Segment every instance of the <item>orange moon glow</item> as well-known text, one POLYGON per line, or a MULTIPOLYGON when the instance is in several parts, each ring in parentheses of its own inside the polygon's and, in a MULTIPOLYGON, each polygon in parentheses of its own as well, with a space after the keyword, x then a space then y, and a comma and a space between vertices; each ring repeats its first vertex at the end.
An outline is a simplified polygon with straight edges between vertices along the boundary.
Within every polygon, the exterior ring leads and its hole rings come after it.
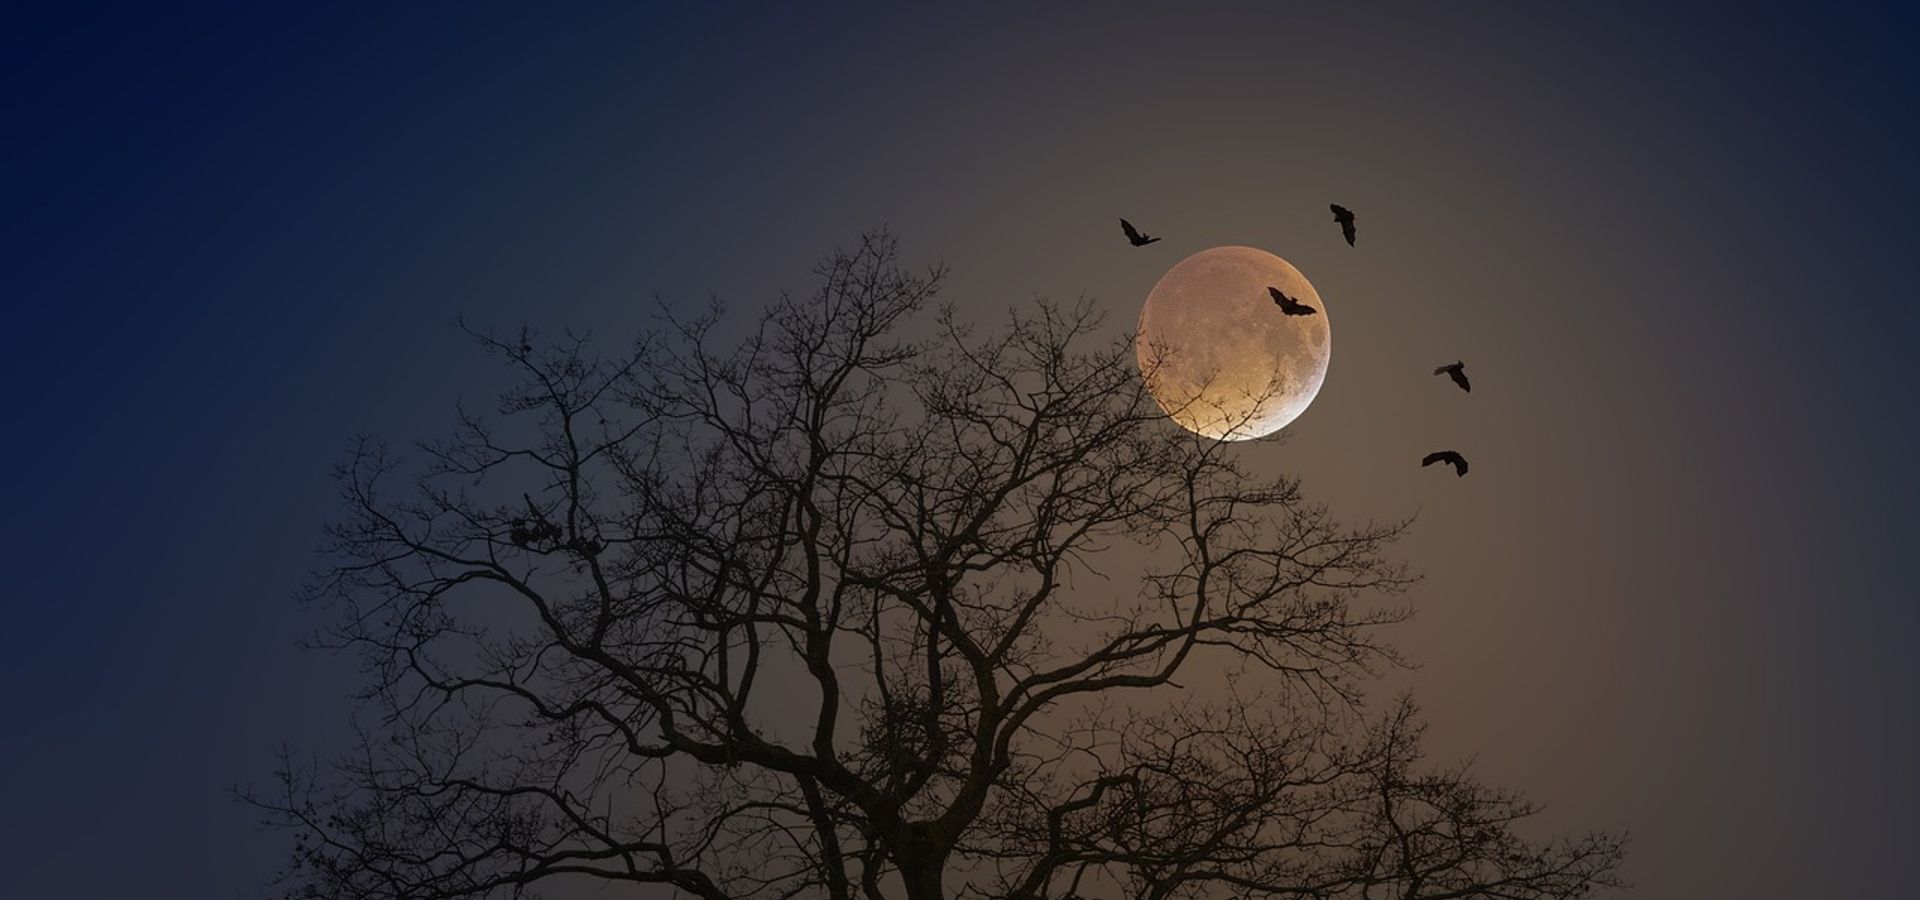
POLYGON ((1264 251, 1240 245, 1203 250, 1174 265, 1153 288, 1142 309, 1136 341, 1137 360, 1152 396, 1176 423, 1202 436, 1225 440, 1247 440, 1272 434, 1298 418, 1312 402, 1325 380, 1331 353, 1330 325, 1325 304, 1307 279, 1287 261, 1264 251), (1269 286, 1318 311, 1314 316, 1286 316, 1269 296, 1269 286))

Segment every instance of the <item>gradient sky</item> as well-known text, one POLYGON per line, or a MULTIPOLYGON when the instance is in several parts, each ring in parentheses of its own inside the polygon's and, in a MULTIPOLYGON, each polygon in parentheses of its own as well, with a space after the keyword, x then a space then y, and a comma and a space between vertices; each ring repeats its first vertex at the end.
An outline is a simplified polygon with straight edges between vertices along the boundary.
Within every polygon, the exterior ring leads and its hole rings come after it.
POLYGON ((1546 802, 1548 826, 1630 829, 1629 876, 1642 898, 1891 897, 1910 890, 1920 794, 1920 604, 1912 573, 1920 427, 1913 419, 1920 86, 1915 15, 1751 4, 1739 13, 1661 4, 1413 4, 1324 11, 1304 5, 1104 5, 969 9, 958 17, 870 8, 666 12, 642 5, 262 6, 137 12, 76 4, 0 14, 4 94, 5 435, 4 648, 0 661, 0 862, 13 897, 250 897, 282 847, 225 788, 266 778, 278 742, 319 749, 341 737, 353 664, 295 649, 324 619, 289 600, 335 507, 328 468, 353 432, 430 437, 499 381, 451 322, 632 334, 652 302, 702 303, 710 290, 748 309, 783 288, 806 290, 813 259, 873 226, 890 226, 910 261, 953 265, 948 297, 983 318, 1041 295, 1098 297, 1121 334, 1157 277, 1186 254, 1218 244, 1252 244, 1284 256, 1314 281, 1335 324, 1327 386, 1284 443, 1252 448, 1350 518, 1421 513, 1401 555, 1429 575, 1396 642, 1423 666, 1391 680, 1418 689, 1440 758, 1476 756, 1482 775, 1546 802), (1466 480, 1414 464, 1435 446, 1458 446, 1474 463, 1466 480), (1470 398, 1426 373, 1458 357, 1475 380, 1470 398), (1341 244, 1327 202, 1359 213, 1359 247, 1341 244), (1166 241, 1132 251, 1114 226, 1122 214, 1166 241))

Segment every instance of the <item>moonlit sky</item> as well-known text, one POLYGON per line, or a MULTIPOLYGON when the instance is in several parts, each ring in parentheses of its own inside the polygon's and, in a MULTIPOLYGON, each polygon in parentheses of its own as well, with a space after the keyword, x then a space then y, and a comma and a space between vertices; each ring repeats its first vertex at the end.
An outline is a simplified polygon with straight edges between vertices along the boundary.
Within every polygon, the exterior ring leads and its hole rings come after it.
POLYGON ((1433 749, 1548 804, 1547 825, 1630 829, 1629 876, 1643 898, 1890 897, 1909 891, 1920 804, 1920 606, 1912 575, 1920 427, 1913 419, 1920 84, 1913 13, 1649 4, 1411 4, 1395 7, 1108 5, 961 12, 727 8, 694 14, 598 3, 558 12, 527 3, 448 8, 259 4, 190 13, 61 4, 0 19, 4 79, 6 495, 0 849, 10 897, 252 897, 282 846, 224 791, 266 777, 278 742, 319 749, 342 738, 353 664, 294 650, 323 620, 289 600, 334 507, 328 469, 352 433, 432 436, 499 381, 451 321, 632 334, 656 292, 670 303, 702 303, 710 290, 744 307, 807 281, 815 257, 882 224, 912 260, 950 263, 949 299, 984 318, 1039 296, 1100 298, 1122 330, 1165 267, 1209 245, 1261 246, 1301 268, 1341 320, 1328 382, 1284 442, 1240 449, 1350 517, 1421 515, 1402 555, 1428 575, 1396 643, 1423 666, 1384 688, 1412 685, 1434 722, 1433 749), (1416 463, 1444 445, 1473 461, 1465 480, 1416 463), (1428 374, 1456 357, 1469 363, 1471 396, 1428 374), (1340 242, 1327 202, 1359 214, 1359 247, 1340 242), (1165 241, 1133 251, 1114 225, 1122 214, 1165 241))

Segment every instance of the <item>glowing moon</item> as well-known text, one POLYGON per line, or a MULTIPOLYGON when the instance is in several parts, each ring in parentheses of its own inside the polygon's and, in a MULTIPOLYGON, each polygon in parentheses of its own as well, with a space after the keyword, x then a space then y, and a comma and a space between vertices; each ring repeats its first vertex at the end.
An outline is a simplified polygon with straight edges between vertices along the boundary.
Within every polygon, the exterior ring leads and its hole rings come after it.
POLYGON ((1209 249, 1192 255, 1171 268, 1152 289, 1142 310, 1136 341, 1136 356, 1151 394, 1168 415, 1185 428, 1208 438, 1246 440, 1272 434, 1305 412, 1324 382, 1330 359, 1330 325, 1325 304, 1305 277, 1284 259, 1251 247, 1229 246, 1209 249), (1285 315, 1267 293, 1270 285, 1319 312, 1310 316, 1285 315))

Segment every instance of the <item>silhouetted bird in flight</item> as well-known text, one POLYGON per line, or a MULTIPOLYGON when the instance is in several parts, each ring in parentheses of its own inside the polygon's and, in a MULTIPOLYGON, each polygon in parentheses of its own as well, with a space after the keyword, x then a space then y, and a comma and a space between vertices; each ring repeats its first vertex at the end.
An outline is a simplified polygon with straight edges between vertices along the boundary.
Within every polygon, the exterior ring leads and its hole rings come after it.
POLYGON ((1431 453, 1424 457, 1422 463, 1423 467, 1429 466, 1437 462, 1443 462, 1453 465, 1457 471, 1457 476, 1463 477, 1468 472, 1468 463, 1461 454, 1452 450, 1444 450, 1431 453))
POLYGON ((1454 364, 1437 367, 1432 371, 1434 375, 1446 374, 1464 391, 1471 391, 1469 380, 1464 371, 1464 363, 1457 360, 1454 364))
POLYGON ((1354 246, 1356 237, 1355 216, 1350 210, 1338 204, 1329 204, 1336 222, 1341 226, 1345 240, 1350 246, 1354 246))
POLYGON ((1308 316, 1316 314, 1316 310, 1286 295, 1276 288, 1268 287, 1269 291, 1275 304, 1279 306, 1283 313, 1290 316, 1308 316))
POLYGON ((1122 217, 1119 221, 1124 233, 1132 246, 1139 247, 1161 240, 1159 237, 1152 237, 1142 234, 1129 222, 1122 217))

